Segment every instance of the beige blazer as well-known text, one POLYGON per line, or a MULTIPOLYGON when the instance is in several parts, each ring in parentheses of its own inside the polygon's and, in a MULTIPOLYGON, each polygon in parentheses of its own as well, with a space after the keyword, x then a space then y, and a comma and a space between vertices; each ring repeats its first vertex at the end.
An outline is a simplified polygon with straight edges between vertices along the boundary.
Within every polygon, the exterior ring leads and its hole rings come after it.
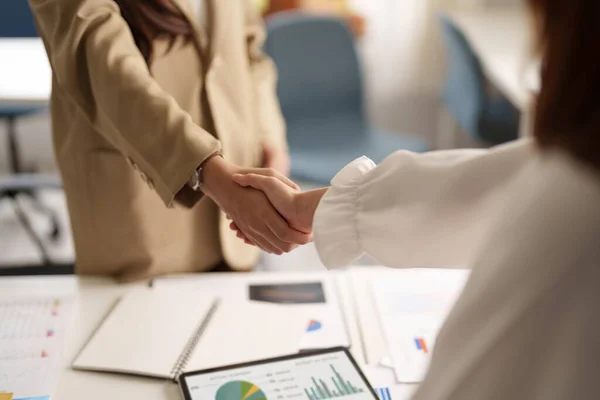
POLYGON ((262 22, 249 0, 208 0, 209 25, 206 32, 196 23, 190 4, 184 0, 174 0, 196 29, 194 42, 177 41, 169 52, 165 40, 156 40, 154 60, 149 70, 117 5, 111 0, 30 0, 40 34, 44 42, 53 72, 53 89, 51 99, 52 124, 55 152, 64 182, 74 237, 78 273, 114 275, 123 280, 139 279, 167 273, 204 271, 223 261, 235 269, 250 269, 258 259, 257 251, 236 238, 223 215, 210 199, 186 192, 185 185, 195 169, 212 153, 221 149, 226 159, 241 166, 259 166, 262 161, 262 142, 267 141, 286 148, 284 123, 275 93, 276 73, 273 64, 260 50, 265 37, 262 22))

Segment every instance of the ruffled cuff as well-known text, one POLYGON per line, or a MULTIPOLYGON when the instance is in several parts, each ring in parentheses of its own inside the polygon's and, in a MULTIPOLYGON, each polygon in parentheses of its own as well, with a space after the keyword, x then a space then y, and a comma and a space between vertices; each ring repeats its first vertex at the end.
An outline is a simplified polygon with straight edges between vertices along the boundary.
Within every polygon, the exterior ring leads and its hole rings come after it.
POLYGON ((340 171, 331 182, 331 187, 322 198, 315 213, 313 224, 314 241, 321 261, 329 268, 336 268, 344 266, 361 256, 364 252, 361 244, 359 230, 357 224, 357 219, 360 209, 358 202, 359 192, 364 175, 376 167, 375 162, 364 156, 355 160, 340 171))

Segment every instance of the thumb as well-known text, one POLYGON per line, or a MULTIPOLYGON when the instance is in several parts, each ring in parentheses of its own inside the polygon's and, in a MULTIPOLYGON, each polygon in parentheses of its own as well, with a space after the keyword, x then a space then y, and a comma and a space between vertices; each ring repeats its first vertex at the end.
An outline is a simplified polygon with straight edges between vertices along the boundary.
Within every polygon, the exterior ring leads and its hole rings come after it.
POLYGON ((278 179, 273 177, 249 173, 244 175, 236 174, 233 175, 233 180, 237 183, 244 187, 251 187, 264 193, 272 204, 277 208, 280 213, 284 211, 280 208, 285 206, 285 199, 287 199, 289 194, 290 188, 278 179))
POLYGON ((234 174, 232 178, 234 182, 235 182, 241 186, 246 187, 251 187, 255 189, 260 190, 264 192, 267 190, 268 180, 270 178, 257 174, 249 173, 247 174, 234 174))

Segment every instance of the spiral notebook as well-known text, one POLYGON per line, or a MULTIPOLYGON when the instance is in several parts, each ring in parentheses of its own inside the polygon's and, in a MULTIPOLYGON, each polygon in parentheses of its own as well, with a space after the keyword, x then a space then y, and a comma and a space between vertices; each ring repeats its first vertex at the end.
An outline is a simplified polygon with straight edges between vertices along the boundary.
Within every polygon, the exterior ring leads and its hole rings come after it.
POLYGON ((185 369, 203 332, 206 328, 219 303, 216 297, 202 294, 200 291, 162 288, 144 288, 129 293, 120 299, 82 350, 72 365, 73 369, 121 373, 177 380, 179 376, 185 369))

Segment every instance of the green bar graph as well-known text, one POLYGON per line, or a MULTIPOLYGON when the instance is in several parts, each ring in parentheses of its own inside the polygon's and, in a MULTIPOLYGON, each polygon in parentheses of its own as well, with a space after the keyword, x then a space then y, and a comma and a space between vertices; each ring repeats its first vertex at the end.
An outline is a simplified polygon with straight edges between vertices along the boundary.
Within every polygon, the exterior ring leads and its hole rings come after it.
POLYGON ((344 379, 331 363, 330 366, 334 376, 330 378, 333 385, 331 389, 323 379, 315 377, 311 378, 313 386, 309 388, 303 388, 308 400, 320 400, 343 397, 363 392, 363 390, 355 386, 349 381, 344 379), (336 390, 332 389, 334 386, 336 390))

